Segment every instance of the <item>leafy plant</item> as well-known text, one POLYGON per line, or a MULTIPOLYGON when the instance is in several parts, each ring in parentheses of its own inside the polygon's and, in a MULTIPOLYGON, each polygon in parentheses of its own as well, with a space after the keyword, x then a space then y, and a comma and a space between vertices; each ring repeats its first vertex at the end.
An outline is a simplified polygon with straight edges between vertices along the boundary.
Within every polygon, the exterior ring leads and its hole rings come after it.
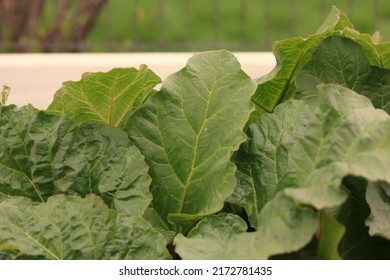
POLYGON ((377 43, 373 37, 367 34, 362 34, 356 31, 346 15, 335 7, 333 7, 331 12, 323 24, 316 33, 306 38, 300 37, 274 42, 273 49, 277 63, 276 67, 268 74, 257 79, 258 86, 252 100, 256 106, 256 110, 252 115, 251 122, 257 120, 257 118, 266 112, 272 112, 279 103, 288 99, 295 95, 298 91, 295 82, 297 76, 305 64, 309 62, 313 54, 324 39, 333 36, 339 36, 350 39, 359 44, 366 55, 371 65, 377 66, 383 68, 390 68, 390 42, 377 43))
POLYGON ((107 73, 87 73, 77 82, 66 82, 55 95, 53 102, 46 111, 39 111, 30 105, 20 108, 2 103, 0 110, 0 259, 167 259, 178 256, 183 259, 297 259, 390 259, 390 140, 390 57, 390 44, 375 42, 369 35, 358 33, 343 13, 334 7, 330 15, 317 33, 306 38, 296 38, 275 43, 274 50, 278 63, 274 70, 266 76, 254 81, 244 73, 235 57, 227 51, 211 51, 194 55, 183 69, 167 78, 158 92, 153 89, 161 80, 145 66, 135 69, 115 69, 107 73))
POLYGON ((6 105, 7 100, 10 92, 10 88, 8 86, 4 85, 3 84, 3 89, 1 93, 1 97, 0 106, 6 105))

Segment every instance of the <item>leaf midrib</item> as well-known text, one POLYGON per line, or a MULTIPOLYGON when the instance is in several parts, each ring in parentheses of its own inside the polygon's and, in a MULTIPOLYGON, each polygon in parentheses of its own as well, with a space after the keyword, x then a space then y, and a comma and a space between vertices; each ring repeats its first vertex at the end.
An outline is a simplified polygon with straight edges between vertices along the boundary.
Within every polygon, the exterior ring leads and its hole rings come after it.
MULTIPOLYGON (((53 258, 57 260, 61 260, 61 258, 60 258, 48 248, 45 246, 32 236, 30 235, 28 231, 25 231, 20 227, 15 224, 7 218, 7 220, 12 227, 19 231, 23 234, 30 240, 31 240, 42 248, 52 256, 53 256, 53 258)), ((60 238, 60 239, 61 251, 62 249, 62 238, 60 238)))
MULTIPOLYGON (((205 88, 207 88, 209 92, 208 97, 206 101, 207 105, 203 119, 202 125, 201 126, 196 136, 194 148, 195 149, 194 154, 192 159, 191 168, 190 172, 184 185, 183 186, 183 190, 182 195, 179 201, 178 213, 182 213, 183 208, 186 195, 188 188, 191 182, 192 177, 195 169, 195 162, 198 154, 199 142, 200 135, 202 134, 204 127, 204 126, 208 119, 211 100, 211 98, 214 92, 216 84, 218 79, 217 78, 214 80, 214 84, 212 85, 210 89, 208 87, 204 80, 200 77, 199 76, 200 81, 204 84, 205 88)), ((218 76, 218 71, 216 68, 216 73, 215 77, 219 77, 218 76)), ((188 122, 189 126, 191 126, 189 120, 188 122)), ((211 64, 209 65, 213 67, 211 64)))
MULTIPOLYGON (((110 102, 109 109, 108 120, 105 118, 95 110, 94 111, 103 122, 111 126, 118 127, 124 119, 132 107, 134 103, 142 93, 148 86, 149 86, 147 82, 138 92, 132 91, 133 94, 131 100, 117 120, 113 120, 113 116, 116 102, 116 100, 122 96, 132 88, 143 77, 140 73, 140 71, 138 71, 134 79, 123 89, 116 94, 115 89, 119 81, 128 76, 128 73, 118 76, 117 75, 109 88, 108 86, 110 102), (115 121, 115 124, 112 123, 115 121)), ((96 84, 100 84, 102 86, 107 87, 107 84, 103 84, 99 81, 95 81, 96 84)))
POLYGON ((24 173, 20 171, 13 169, 8 166, 4 165, 5 164, 0 163, 0 166, 4 167, 4 168, 13 171, 11 172, 15 172, 19 174, 20 174, 26 178, 28 178, 27 179, 35 191, 42 203, 44 200, 40 193, 39 189, 33 181, 24 173))

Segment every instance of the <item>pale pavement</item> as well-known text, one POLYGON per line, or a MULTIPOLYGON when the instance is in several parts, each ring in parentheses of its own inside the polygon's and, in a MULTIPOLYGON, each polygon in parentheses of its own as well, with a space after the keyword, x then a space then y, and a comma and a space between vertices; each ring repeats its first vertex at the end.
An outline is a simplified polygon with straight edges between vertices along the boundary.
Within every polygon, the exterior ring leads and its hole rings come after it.
MULTIPOLYGON (((8 103, 20 106, 30 103, 40 109, 46 109, 48 105, 52 102, 54 94, 61 86, 62 82, 70 80, 75 81, 79 81, 83 72, 97 72, 101 71, 106 72, 113 68, 122 67, 134 67, 139 68, 140 64, 145 64, 164 80, 169 75, 179 70, 185 66, 186 62, 192 55, 192 53, 122 53, 106 54, 0 54, 0 91, 4 83, 11 88, 11 92, 8 103)), ((255 52, 251 53, 235 53, 245 72, 252 78, 257 78, 266 74, 275 66, 275 59, 272 53, 266 52, 255 52)))

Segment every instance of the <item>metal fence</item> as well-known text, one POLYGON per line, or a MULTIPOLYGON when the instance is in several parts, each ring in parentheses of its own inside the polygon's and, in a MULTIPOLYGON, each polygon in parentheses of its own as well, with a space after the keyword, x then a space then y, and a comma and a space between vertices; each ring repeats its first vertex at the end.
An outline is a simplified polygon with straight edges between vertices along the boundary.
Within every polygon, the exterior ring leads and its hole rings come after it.
MULTIPOLYGON (((86 40, 77 43, 77 48, 74 47, 75 42, 65 41, 49 47, 53 51, 65 51, 72 49, 89 52, 99 51, 103 52, 134 51, 188 51, 225 48, 234 51, 259 51, 270 50, 273 41, 298 36, 306 36, 315 32, 322 23, 331 9, 331 5, 336 5, 348 15, 359 31, 371 33, 379 29, 384 39, 390 39, 390 0, 341 0, 337 1, 323 0, 108 0, 86 40)), ((2 41, 0 48, 14 43, 2 41)), ((57 7, 54 3, 51 12, 57 7)))

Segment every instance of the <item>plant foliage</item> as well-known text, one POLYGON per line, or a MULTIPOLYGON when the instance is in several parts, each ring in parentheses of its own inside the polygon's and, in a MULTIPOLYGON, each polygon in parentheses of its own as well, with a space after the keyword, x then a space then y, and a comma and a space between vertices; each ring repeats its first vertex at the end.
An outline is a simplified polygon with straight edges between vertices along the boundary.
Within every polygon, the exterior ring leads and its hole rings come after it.
POLYGON ((273 49, 277 60, 276 68, 266 76, 253 80, 244 72, 234 55, 224 50, 195 54, 182 70, 169 76, 157 92, 154 88, 162 80, 144 65, 137 69, 114 69, 106 73, 86 73, 79 82, 65 82, 46 111, 40 111, 29 105, 20 108, 5 104, 10 88, 4 88, 0 105, 0 259, 167 259, 179 257, 185 259, 390 259, 390 43, 378 42, 369 35, 358 33, 343 12, 334 7, 317 33, 306 38, 297 38, 276 42, 273 49))

